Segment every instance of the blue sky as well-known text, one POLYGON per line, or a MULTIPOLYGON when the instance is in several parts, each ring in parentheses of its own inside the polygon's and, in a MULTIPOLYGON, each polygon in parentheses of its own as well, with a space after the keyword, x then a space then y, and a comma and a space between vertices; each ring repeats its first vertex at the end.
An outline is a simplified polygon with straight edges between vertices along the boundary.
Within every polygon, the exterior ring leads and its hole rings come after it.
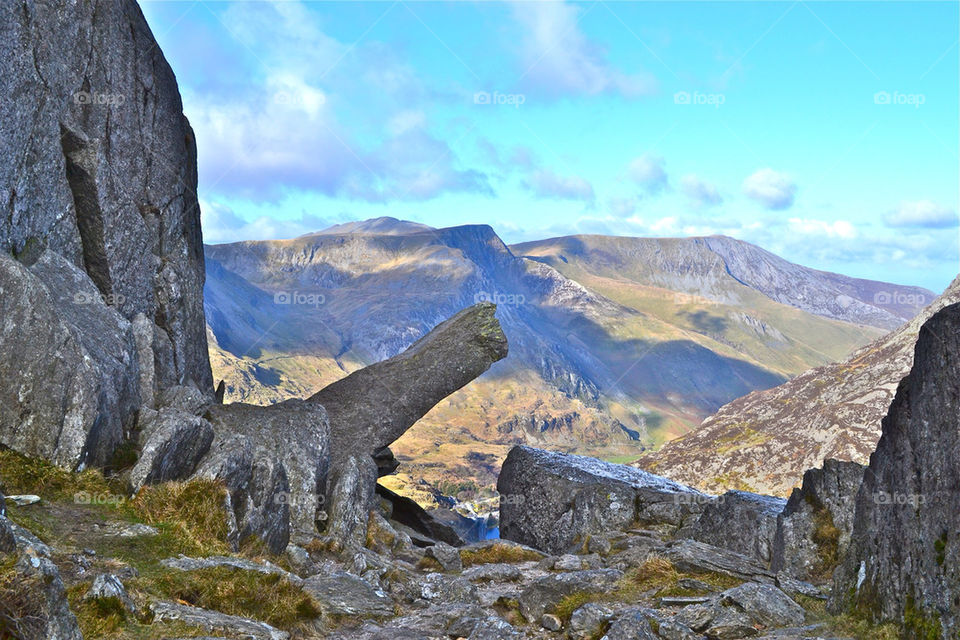
POLYGON ((346 221, 387 215, 437 226, 490 223, 508 243, 580 232, 657 237, 724 233, 747 240, 803 265, 859 276, 943 289, 960 269, 958 254, 958 3, 648 2, 146 2, 140 4, 180 83, 185 110, 197 133, 205 241, 290 237, 346 221))

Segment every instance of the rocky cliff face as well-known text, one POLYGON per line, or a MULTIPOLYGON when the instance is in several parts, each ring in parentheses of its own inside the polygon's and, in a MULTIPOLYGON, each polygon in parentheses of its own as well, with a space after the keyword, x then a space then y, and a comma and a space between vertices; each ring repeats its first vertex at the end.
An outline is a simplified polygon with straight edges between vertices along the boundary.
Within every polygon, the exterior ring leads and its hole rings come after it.
POLYGON ((4 324, 0 339, 0 406, 0 442, 28 453, 43 456, 69 467, 105 463, 131 426, 140 405, 152 406, 156 392, 176 384, 191 384, 212 393, 202 305, 203 250, 196 193, 195 141, 183 111, 175 80, 135 1, 104 0, 95 2, 57 3, 5 2, 0 7, 0 91, 7 98, 0 103, 0 152, 6 160, 0 167, 0 237, 4 324))
POLYGON ((738 486, 785 496, 798 483, 805 469, 819 467, 828 458, 866 463, 880 436, 880 425, 901 379, 909 372, 913 362, 914 348, 921 325, 937 311, 960 300, 960 282, 958 278, 918 316, 895 331, 857 351, 844 361, 810 370, 775 388, 751 393, 724 406, 693 432, 667 444, 659 451, 644 458, 640 465, 661 474, 709 490, 738 486))
POLYGON ((957 533, 960 529, 960 467, 957 463, 960 441, 960 305, 950 305, 937 313, 920 328, 912 371, 902 382, 883 422, 881 439, 866 471, 856 502, 854 527, 847 559, 835 578, 834 607, 839 610, 853 609, 883 620, 904 620, 913 637, 954 639, 960 627, 960 574, 960 546, 957 533))

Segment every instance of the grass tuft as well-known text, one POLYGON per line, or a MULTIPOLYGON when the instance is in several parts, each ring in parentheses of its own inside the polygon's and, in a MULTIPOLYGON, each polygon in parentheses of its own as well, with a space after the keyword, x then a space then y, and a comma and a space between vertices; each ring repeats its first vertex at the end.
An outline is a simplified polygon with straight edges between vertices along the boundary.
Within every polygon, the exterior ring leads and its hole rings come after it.
POLYGON ((464 568, 481 564, 504 563, 514 563, 539 560, 543 557, 536 552, 511 545, 497 543, 481 549, 468 549, 459 551, 464 568))
POLYGON ((304 627, 321 616, 322 611, 314 599, 280 575, 260 573, 225 567, 218 567, 186 572, 171 571, 154 578, 149 586, 168 599, 182 601, 193 606, 220 611, 227 614, 257 619, 282 629, 292 629, 304 627))
POLYGON ((188 482, 172 482, 143 487, 130 505, 138 518, 150 525, 165 525, 184 542, 184 546, 191 549, 194 554, 206 555, 229 552, 227 515, 225 509, 226 490, 221 483, 211 480, 195 479, 188 482))

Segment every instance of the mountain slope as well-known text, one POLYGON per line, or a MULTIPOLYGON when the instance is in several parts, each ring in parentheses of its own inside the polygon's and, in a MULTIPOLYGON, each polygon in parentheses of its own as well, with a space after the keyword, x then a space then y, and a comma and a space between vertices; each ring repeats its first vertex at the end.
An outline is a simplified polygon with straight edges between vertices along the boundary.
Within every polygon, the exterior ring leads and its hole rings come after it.
POLYGON ((939 309, 960 301, 960 281, 959 277, 921 313, 898 329, 859 350, 841 362, 813 369, 778 387, 749 394, 724 406, 692 433, 667 444, 657 453, 645 456, 639 464, 648 470, 713 491, 736 487, 784 495, 800 482, 803 470, 821 466, 824 459, 831 458, 866 463, 879 440, 881 423, 901 379, 910 371, 919 327, 939 309))

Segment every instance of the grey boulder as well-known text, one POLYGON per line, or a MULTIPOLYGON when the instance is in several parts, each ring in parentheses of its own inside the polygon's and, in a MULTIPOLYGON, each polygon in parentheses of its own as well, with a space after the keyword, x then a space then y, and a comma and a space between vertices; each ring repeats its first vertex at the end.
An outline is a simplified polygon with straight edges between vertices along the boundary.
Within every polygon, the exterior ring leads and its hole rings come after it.
POLYGON ((521 592, 518 600, 520 611, 527 620, 538 620, 546 613, 551 613, 556 606, 565 597, 579 592, 591 594, 603 593, 614 589, 617 583, 623 576, 623 572, 612 569, 598 569, 550 575, 536 580, 521 592))
POLYGON ((326 492, 329 509, 329 534, 347 541, 362 540, 366 525, 365 513, 372 507, 376 482, 381 472, 374 458, 403 434, 440 401, 469 383, 507 355, 507 341, 495 316, 496 305, 481 303, 463 310, 438 325, 425 336, 398 355, 356 371, 326 387, 309 398, 309 402, 323 405, 329 417, 331 448, 331 467, 326 492))
POLYGON ((745 612, 754 622, 769 628, 795 626, 803 624, 805 620, 805 610, 778 588, 772 585, 753 582, 748 582, 725 591, 720 596, 722 605, 732 605, 745 612))
POLYGON ((197 467, 196 476, 221 480, 227 488, 238 541, 254 535, 262 539, 273 553, 281 553, 291 540, 310 539, 316 535, 317 526, 324 518, 322 492, 329 462, 329 428, 324 408, 316 403, 293 399, 268 406, 238 404, 212 405, 204 416, 212 424, 215 435, 213 442, 197 467))
POLYGON ((144 485, 188 478, 194 471, 202 458, 209 450, 214 438, 213 426, 205 419, 177 409, 168 409, 164 408, 150 416, 143 427, 141 451, 137 462, 131 472, 128 481, 134 493, 144 485))
POLYGON ((511 450, 503 464, 497 485, 500 496, 500 533, 502 538, 513 540, 552 553, 561 553, 590 535, 630 528, 636 522, 663 523, 678 526, 700 512, 710 497, 688 487, 638 469, 586 457, 517 446, 511 450))
POLYGON ((747 492, 734 490, 727 492, 704 506, 703 512, 693 525, 690 534, 693 539, 718 547, 727 549, 750 557, 765 566, 769 566, 772 560, 774 543, 777 529, 777 519, 786 505, 786 500, 747 492))

